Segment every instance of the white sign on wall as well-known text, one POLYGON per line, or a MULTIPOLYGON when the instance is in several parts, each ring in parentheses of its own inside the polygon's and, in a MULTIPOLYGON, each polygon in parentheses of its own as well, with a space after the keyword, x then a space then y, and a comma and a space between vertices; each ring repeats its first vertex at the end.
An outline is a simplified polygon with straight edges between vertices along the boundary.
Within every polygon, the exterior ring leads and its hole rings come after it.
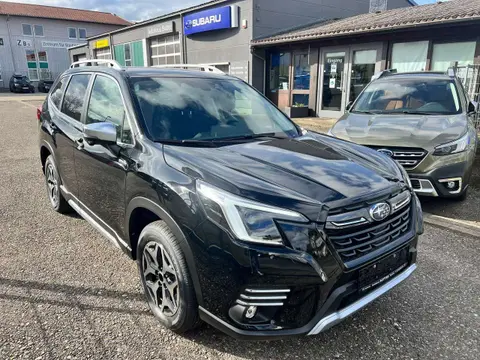
POLYGON ((66 42, 58 41, 42 41, 42 47, 45 48, 62 48, 67 49, 74 46, 81 45, 83 44, 81 43, 66 42))
POLYGON ((17 46, 28 47, 32 47, 32 45, 31 40, 27 39, 17 39, 16 42, 17 46))

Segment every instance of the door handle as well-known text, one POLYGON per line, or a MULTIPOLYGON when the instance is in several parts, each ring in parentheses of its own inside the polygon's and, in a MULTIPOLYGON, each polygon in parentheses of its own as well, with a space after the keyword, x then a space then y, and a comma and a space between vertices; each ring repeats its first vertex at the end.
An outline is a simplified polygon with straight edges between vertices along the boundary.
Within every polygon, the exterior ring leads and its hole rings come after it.
POLYGON ((77 149, 80 150, 82 150, 84 147, 84 140, 83 138, 79 138, 75 140, 75 144, 77 145, 77 149))

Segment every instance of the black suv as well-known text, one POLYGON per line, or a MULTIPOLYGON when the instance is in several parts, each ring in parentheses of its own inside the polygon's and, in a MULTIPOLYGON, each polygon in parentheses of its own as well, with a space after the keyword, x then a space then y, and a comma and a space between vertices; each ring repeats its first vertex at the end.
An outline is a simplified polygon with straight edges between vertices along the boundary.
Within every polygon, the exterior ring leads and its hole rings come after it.
POLYGON ((387 156, 359 145, 301 129, 254 89, 240 79, 213 72, 165 68, 122 68, 112 61, 111 67, 89 66, 71 68, 57 79, 38 114, 40 122, 40 155, 51 205, 60 213, 74 209, 115 245, 137 261, 146 298, 152 311, 164 326, 179 333, 192 329, 200 319, 237 338, 269 338, 299 334, 318 334, 363 307, 407 278, 416 268, 417 237, 423 232, 422 209, 403 168, 387 156))
POLYGON ((27 76, 14 74, 10 79, 9 86, 10 91, 13 92, 27 92, 34 93, 35 91, 34 87, 30 80, 27 76))

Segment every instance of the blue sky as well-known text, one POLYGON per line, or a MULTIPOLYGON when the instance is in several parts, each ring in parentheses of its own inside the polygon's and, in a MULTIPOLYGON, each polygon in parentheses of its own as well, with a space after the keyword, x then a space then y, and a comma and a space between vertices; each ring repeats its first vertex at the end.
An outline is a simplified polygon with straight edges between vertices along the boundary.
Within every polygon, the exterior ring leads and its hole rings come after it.
MULTIPOLYGON (((134 0, 57 0, 0 0, 3 1, 8 1, 29 3, 45 5, 68 7, 104 11, 114 13, 130 21, 143 20, 174 11, 183 8, 206 2, 207 0, 134 0)), ((423 4, 435 2, 435 0, 414 0, 419 4, 423 4)))

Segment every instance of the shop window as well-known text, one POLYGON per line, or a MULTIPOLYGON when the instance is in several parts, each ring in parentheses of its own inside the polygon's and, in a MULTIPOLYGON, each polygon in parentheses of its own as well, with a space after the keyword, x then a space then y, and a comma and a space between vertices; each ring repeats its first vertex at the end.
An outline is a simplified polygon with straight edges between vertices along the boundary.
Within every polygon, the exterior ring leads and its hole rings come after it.
POLYGON ((39 80, 38 71, 38 67, 36 55, 35 51, 27 49, 26 51, 25 49, 28 72, 28 76, 31 80, 35 81, 39 80))
POLYGON ((473 64, 476 45, 475 41, 471 42, 463 42, 453 43, 435 44, 433 45, 432 66, 432 70, 437 71, 446 71, 450 67, 453 62, 458 62, 458 66, 464 66, 468 65, 473 64))
POLYGON ((401 72, 424 71, 426 68, 427 54, 429 41, 419 41, 417 42, 395 43, 392 49, 391 68, 397 70, 397 72, 401 72))
POLYGON ((110 49, 109 47, 105 47, 107 48, 97 49, 95 51, 95 58, 98 59, 103 59, 107 60, 112 59, 110 49))
POLYGON ((23 35, 28 36, 32 36, 32 26, 29 24, 22 24, 22 29, 23 35))
POLYGON ((42 25, 34 25, 34 30, 35 36, 42 37, 44 36, 44 30, 42 25))
POLYGON ((69 27, 68 29, 68 33, 69 39, 77 39, 77 29, 75 28, 69 27))
POLYGON ((178 32, 177 34, 155 37, 150 39, 151 66, 156 66, 170 64, 181 64, 181 57, 180 40, 178 32))
POLYGON ((293 94, 292 97, 292 106, 297 107, 308 107, 309 101, 309 94, 293 94))
POLYGON ((87 32, 85 28, 80 28, 79 27, 78 32, 79 39, 86 39, 87 37, 87 32))
POLYGON ((291 53, 287 52, 285 53, 279 53, 271 55, 270 76, 270 91, 283 90, 289 90, 289 71, 291 60, 291 53))
POLYGON ((294 54, 294 90, 308 90, 310 87, 310 67, 308 57, 308 53, 294 54))
POLYGON ((130 44, 131 43, 126 43, 128 44, 124 44, 124 54, 125 66, 132 66, 131 46, 130 44))
POLYGON ((352 67, 350 85, 350 101, 354 101, 361 92, 371 80, 372 76, 375 74, 375 70, 377 59, 377 50, 360 50, 353 52, 352 67))

